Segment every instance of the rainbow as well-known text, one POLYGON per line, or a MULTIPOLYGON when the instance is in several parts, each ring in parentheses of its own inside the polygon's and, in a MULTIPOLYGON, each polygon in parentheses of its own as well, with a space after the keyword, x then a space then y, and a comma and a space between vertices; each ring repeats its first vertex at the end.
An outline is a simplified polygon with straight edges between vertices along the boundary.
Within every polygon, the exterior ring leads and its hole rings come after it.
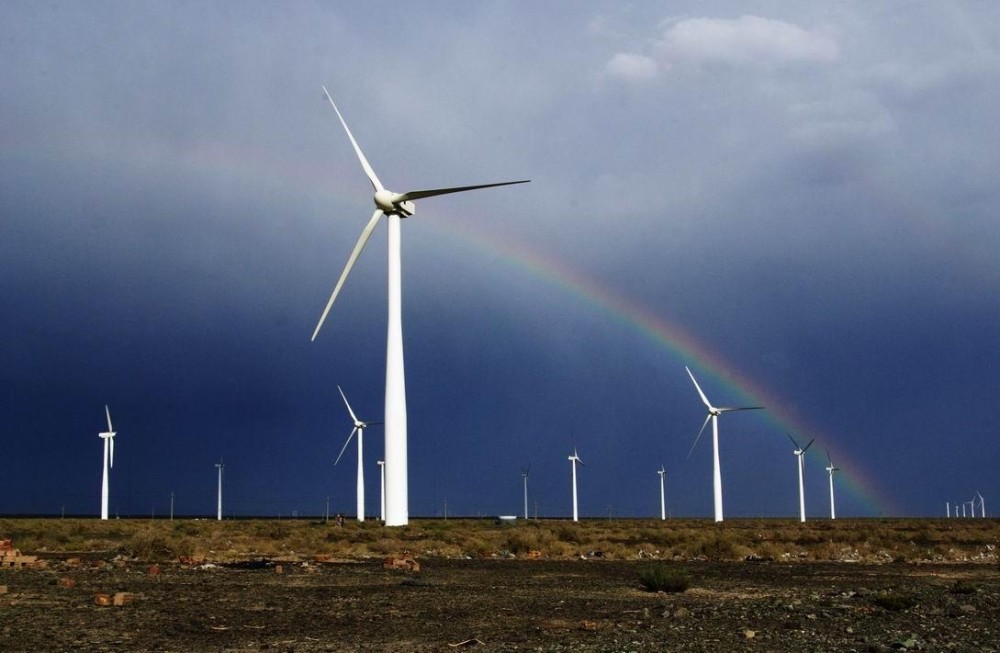
MULTIPOLYGON (((799 415, 789 404, 775 393, 741 374, 721 356, 688 332, 674 320, 667 320, 642 304, 604 286, 597 281, 549 256, 545 256, 524 243, 474 228, 469 221, 455 219, 439 214, 425 223, 467 244, 499 257, 508 265, 514 266, 572 296, 583 304, 608 316, 624 328, 635 332, 683 364, 696 367, 700 376, 707 373, 728 390, 730 397, 736 396, 740 404, 767 406, 766 415, 778 430, 796 433, 806 433, 822 441, 842 471, 837 481, 838 491, 845 490, 862 505, 867 507, 870 514, 861 516, 893 516, 901 514, 900 509, 880 491, 865 468, 836 447, 828 444, 836 441, 799 415)), ((822 466, 825 474, 825 462, 813 457, 814 463, 822 466)))

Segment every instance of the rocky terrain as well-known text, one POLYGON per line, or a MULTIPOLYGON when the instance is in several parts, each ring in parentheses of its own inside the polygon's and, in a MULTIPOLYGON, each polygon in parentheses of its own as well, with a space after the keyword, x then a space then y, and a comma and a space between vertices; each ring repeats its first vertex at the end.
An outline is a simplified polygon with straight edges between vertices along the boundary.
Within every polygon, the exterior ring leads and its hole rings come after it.
POLYGON ((121 556, 48 557, 45 567, 0 572, 0 651, 445 651, 463 649, 490 651, 991 651, 1000 648, 1000 571, 995 564, 874 564, 833 562, 663 562, 584 560, 419 559, 419 572, 384 569, 382 561, 340 562, 250 560, 230 563, 142 562, 121 556), (686 592, 646 592, 638 578, 650 565, 662 565, 670 574, 687 580, 686 592), (97 605, 101 595, 111 598, 110 605, 97 605))

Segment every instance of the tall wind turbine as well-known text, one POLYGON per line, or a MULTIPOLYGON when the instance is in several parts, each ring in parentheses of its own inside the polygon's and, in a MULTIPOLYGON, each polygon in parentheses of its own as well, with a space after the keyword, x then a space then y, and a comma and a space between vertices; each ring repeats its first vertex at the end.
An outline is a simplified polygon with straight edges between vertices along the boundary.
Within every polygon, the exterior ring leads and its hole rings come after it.
POLYGON ((831 512, 831 520, 836 519, 835 511, 834 488, 834 472, 839 471, 839 468, 834 467, 828 450, 827 453, 829 466, 826 469, 829 475, 830 508, 831 512))
POLYGON ((363 461, 363 433, 365 428, 371 425, 380 424, 382 422, 365 422, 358 419, 347 400, 339 384, 338 389, 347 408, 354 425, 352 430, 344 444, 335 462, 335 466, 339 461, 355 433, 357 433, 357 441, 358 459, 357 470, 356 501, 357 517, 358 521, 365 521, 365 507, 363 461))
MULTIPOLYGON (((804 495, 804 454, 813 443, 813 438, 804 448, 799 445, 789 433, 788 438, 791 440, 795 448, 793 452, 797 460, 798 474, 799 494, 800 522, 806 522, 804 495)), ((831 474, 831 483, 832 481, 832 472, 831 474)))
POLYGON ((661 514, 661 520, 666 520, 665 499, 665 478, 666 474, 665 469, 661 463, 661 467, 657 473, 660 479, 660 492, 661 514))
POLYGON ((585 466, 577 453, 576 447, 574 445, 574 451, 572 455, 567 458, 571 461, 572 467, 572 493, 573 515, 573 521, 578 523, 578 511, 577 488, 577 475, 576 468, 577 464, 585 466))
POLYGON ((324 86, 324 92, 345 130, 363 170, 375 190, 374 199, 376 209, 363 230, 337 282, 312 336, 315 339, 347 277, 381 217, 386 215, 388 224, 388 304, 385 409, 385 458, 387 474, 386 526, 402 526, 408 524, 407 420, 401 317, 401 264, 400 227, 401 219, 415 215, 415 200, 441 195, 491 187, 525 183, 530 180, 516 181, 395 193, 386 189, 380 181, 358 145, 332 98, 324 86))
POLYGON ((225 465, 220 457, 220 463, 214 464, 218 471, 217 503, 217 520, 222 521, 222 500, 223 478, 223 472, 225 465))
POLYGON ((524 517, 526 521, 528 518, 528 478, 530 471, 530 463, 527 467, 522 469, 521 473, 523 480, 524 509, 524 517))
POLYGON ((985 500, 979 491, 977 490, 976 494, 979 502, 980 508, 980 514, 981 518, 986 518, 985 509, 985 500))
POLYGON ((713 470, 714 516, 716 522, 723 522, 723 511, 721 477, 721 472, 719 456, 718 433, 718 417, 722 414, 728 412, 763 409, 761 406, 747 407, 716 407, 711 404, 695 379, 689 368, 685 367, 707 411, 706 418, 689 452, 689 458, 709 421, 712 421, 713 443, 713 470))
POLYGON ((103 460, 102 490, 101 499, 101 520, 108 520, 109 516, 109 471, 113 467, 114 447, 114 438, 116 434, 113 428, 109 410, 106 404, 106 413, 108 428, 106 432, 99 433, 99 437, 104 441, 103 460))

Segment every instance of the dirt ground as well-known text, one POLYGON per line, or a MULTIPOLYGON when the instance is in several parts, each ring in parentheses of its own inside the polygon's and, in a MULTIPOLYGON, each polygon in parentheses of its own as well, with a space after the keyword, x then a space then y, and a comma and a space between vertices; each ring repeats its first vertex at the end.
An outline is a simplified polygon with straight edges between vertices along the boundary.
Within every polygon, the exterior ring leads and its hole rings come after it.
POLYGON ((419 573, 384 570, 381 561, 341 563, 280 563, 262 562, 242 568, 207 564, 160 564, 153 574, 148 563, 119 560, 50 561, 46 569, 0 571, 0 651, 444 651, 468 649, 487 651, 888 651, 893 650, 988 651, 1000 649, 1000 570, 994 565, 947 565, 741 562, 664 563, 690 579, 690 588, 682 593, 650 593, 641 588, 638 571, 650 563, 609 561, 425 560, 419 573), (130 593, 132 602, 120 607, 96 605, 96 594, 130 593))

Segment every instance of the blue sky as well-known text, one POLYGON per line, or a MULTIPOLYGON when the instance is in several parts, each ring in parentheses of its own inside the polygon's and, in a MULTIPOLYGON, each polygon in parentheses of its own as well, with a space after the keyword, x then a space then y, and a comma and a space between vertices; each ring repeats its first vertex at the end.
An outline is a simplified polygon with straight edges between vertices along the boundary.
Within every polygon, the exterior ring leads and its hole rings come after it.
MULTIPOLYGON (((227 461, 227 514, 318 513, 330 495, 332 510, 354 511, 354 457, 332 464, 351 426, 335 388, 340 383, 360 417, 381 420, 385 342, 385 228, 376 231, 315 344, 308 337, 372 207, 370 187, 319 86, 326 84, 382 181, 395 191, 529 178, 532 184, 427 199, 403 225, 404 323, 409 413, 410 514, 520 512, 522 467, 531 464, 531 508, 550 518, 571 513, 569 455, 575 443, 586 465, 579 476, 582 515, 658 515, 658 467, 666 466, 669 510, 676 516, 711 516, 711 451, 705 440, 686 458, 704 413, 683 366, 687 364, 716 404, 764 403, 769 410, 723 416, 721 446, 726 516, 794 516, 797 511, 797 467, 785 432, 816 443, 806 457, 807 514, 828 515, 826 449, 840 468, 838 515, 939 515, 946 502, 996 496, 999 419, 992 407, 1000 385, 999 141, 1000 8, 990 3, 536 2, 423 3, 412 10, 393 3, 4 3, 0 108, 0 293, 0 381, 5 449, 0 461, 0 513, 98 513, 104 404, 109 404, 118 434, 111 503, 120 513, 165 514, 173 491, 180 513, 213 513, 216 461, 227 461)), ((367 432, 368 512, 377 514, 381 430, 367 432)))

